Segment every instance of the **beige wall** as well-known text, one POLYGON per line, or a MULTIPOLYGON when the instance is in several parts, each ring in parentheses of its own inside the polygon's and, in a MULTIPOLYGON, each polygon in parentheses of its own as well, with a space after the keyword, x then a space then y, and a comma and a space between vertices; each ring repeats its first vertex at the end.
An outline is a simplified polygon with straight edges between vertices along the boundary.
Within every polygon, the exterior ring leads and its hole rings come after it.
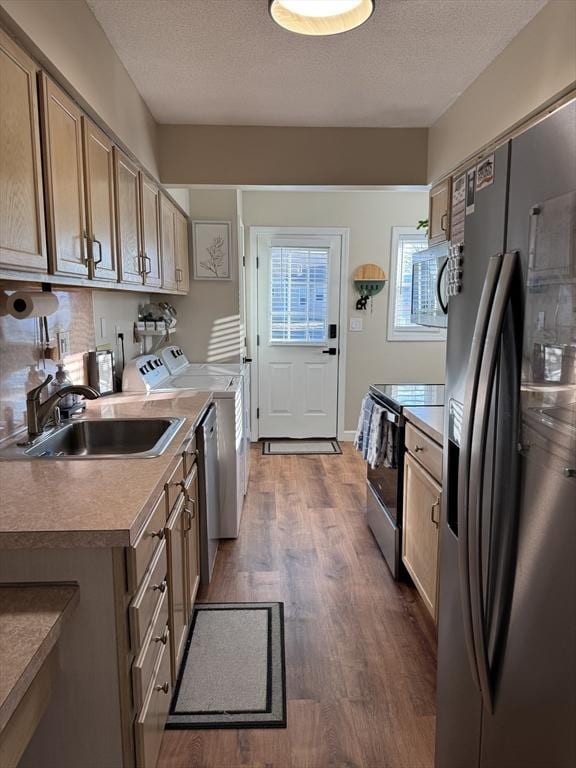
POLYGON ((190 216, 192 220, 221 220, 231 222, 231 247, 232 281, 197 281, 192 278, 192 263, 191 272, 190 291, 188 295, 168 298, 178 311, 178 323, 174 342, 180 344, 191 361, 234 362, 239 361, 239 297, 236 236, 237 221, 236 206, 236 190, 190 190, 190 216))
POLYGON ((54 70, 86 110, 89 106, 105 125, 138 159, 153 175, 158 176, 156 141, 156 123, 120 60, 84 0, 0 0, 0 18, 24 43, 46 69, 54 75, 54 70))
POLYGON ((162 182, 167 184, 294 185, 414 185, 426 183, 427 128, 384 128, 380 129, 223 126, 160 125, 159 131, 160 172, 162 182))
MULTIPOLYGON (((117 375, 121 375, 123 367, 122 362, 121 344, 118 339, 118 332, 122 332, 124 336, 124 347, 126 362, 145 351, 143 345, 134 341, 134 324, 138 319, 138 312, 139 308, 150 301, 150 296, 143 294, 124 291, 113 291, 100 290, 92 292, 93 320, 95 336, 95 342, 97 346, 108 345, 114 351, 117 375)), ((162 300, 162 297, 155 296, 154 300, 162 300)))
POLYGON ((456 166, 482 147, 566 90, 576 82, 576 2, 572 0, 552 0, 524 28, 489 66, 437 121, 429 130, 428 157, 428 181, 433 181, 456 166))
POLYGON ((165 189, 170 193, 173 198, 188 215, 190 214, 190 198, 189 189, 185 187, 169 187, 165 189))
MULTIPOLYGON (((426 191, 340 191, 336 192, 243 192, 243 218, 249 241, 249 226, 296 226, 350 227, 350 251, 349 274, 345 276, 349 282, 356 267, 366 262, 378 263, 389 275, 391 235, 391 226, 415 226, 418 220, 426 216, 428 200, 426 191)), ((404 382, 427 383, 444 382, 445 343, 439 342, 390 342, 386 340, 388 311, 388 284, 381 295, 374 298, 373 311, 357 312, 354 307, 357 298, 350 284, 348 304, 342 326, 348 329, 350 316, 363 317, 364 328, 363 332, 348 332, 348 344, 346 377, 345 430, 353 430, 356 426, 361 400, 371 383, 391 383, 404 382)), ((253 255, 247 252, 247 264, 252 264, 253 255)))

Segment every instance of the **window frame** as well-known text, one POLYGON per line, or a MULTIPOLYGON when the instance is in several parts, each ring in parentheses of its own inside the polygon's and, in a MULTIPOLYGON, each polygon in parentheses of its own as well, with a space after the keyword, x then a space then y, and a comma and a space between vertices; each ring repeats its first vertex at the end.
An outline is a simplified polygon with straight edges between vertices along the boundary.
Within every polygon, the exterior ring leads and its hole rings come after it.
POLYGON ((433 341, 437 342, 446 340, 446 329, 422 326, 400 327, 395 326, 396 305, 398 296, 397 290, 398 282, 398 250, 402 236, 421 236, 426 237, 422 232, 414 227, 393 226, 391 236, 389 289, 388 296, 388 308, 387 341, 400 341, 404 342, 417 341, 433 341))
POLYGON ((330 260, 331 256, 329 244, 309 244, 307 245, 302 243, 290 245, 283 243, 278 245, 271 241, 270 248, 271 253, 274 248, 301 250, 321 250, 326 251, 327 255, 326 266, 326 302, 325 325, 325 337, 321 340, 285 340, 272 338, 272 319, 273 315, 272 310, 272 259, 270 259, 269 270, 269 300, 270 314, 268 327, 269 335, 267 343, 270 346, 291 347, 326 347, 329 342, 330 293, 330 260))

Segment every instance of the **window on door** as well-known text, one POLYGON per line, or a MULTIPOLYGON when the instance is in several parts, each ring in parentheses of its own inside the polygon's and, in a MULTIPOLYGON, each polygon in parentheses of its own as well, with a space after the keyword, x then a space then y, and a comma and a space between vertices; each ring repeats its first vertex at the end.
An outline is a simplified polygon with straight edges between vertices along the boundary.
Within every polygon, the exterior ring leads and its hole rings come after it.
POLYGON ((413 259, 414 255, 428 247, 427 236, 414 228, 402 227, 393 227, 392 230, 388 330, 387 338, 391 341, 437 341, 445 339, 445 329, 429 328, 411 322, 412 274, 413 259))
POLYGON ((329 248, 280 247, 272 246, 270 257, 270 344, 325 344, 327 339, 328 297, 329 283, 329 248))

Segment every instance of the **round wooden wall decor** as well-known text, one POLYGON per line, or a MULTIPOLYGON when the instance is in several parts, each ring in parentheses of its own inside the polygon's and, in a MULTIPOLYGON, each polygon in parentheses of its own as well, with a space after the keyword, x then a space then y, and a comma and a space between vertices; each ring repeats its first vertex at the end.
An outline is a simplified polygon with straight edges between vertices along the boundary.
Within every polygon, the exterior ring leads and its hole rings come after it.
POLYGON ((367 309, 367 303, 369 299, 381 292, 386 282, 386 274, 380 267, 374 264, 364 264, 357 268, 353 276, 354 283, 356 291, 361 295, 356 304, 356 309, 361 310, 367 309))

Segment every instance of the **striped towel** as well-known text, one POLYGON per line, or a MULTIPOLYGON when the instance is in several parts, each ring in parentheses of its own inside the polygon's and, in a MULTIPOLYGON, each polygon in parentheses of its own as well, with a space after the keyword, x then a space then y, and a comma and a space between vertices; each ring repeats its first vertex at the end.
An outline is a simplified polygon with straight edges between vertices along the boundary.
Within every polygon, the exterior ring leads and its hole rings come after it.
POLYGON ((354 443, 355 448, 362 453, 364 459, 367 460, 369 441, 372 412, 375 406, 374 400, 369 395, 365 395, 362 402, 354 443))
POLYGON ((383 444, 383 429, 387 426, 387 422, 384 409, 376 403, 374 405, 371 416, 370 430, 368 440, 368 449, 365 457, 369 465, 373 470, 381 464, 383 444))

